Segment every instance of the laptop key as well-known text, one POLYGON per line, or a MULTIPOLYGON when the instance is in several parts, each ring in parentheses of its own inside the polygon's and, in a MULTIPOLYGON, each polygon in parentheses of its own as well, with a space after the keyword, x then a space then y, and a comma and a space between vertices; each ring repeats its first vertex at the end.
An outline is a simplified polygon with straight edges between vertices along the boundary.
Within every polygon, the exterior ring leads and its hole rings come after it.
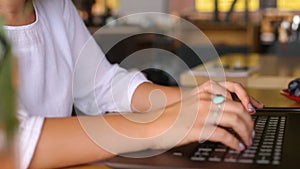
POLYGON ((239 159, 238 162, 243 163, 254 163, 254 160, 251 158, 247 158, 245 159, 239 159))
POLYGON ((262 149, 264 148, 260 149, 261 154, 262 153, 266 153, 264 152, 268 153, 271 153, 272 151, 272 149, 262 149))
POLYGON ((270 162, 270 160, 256 160, 256 163, 259 164, 269 164, 270 162))
POLYGON ((198 151, 208 152, 212 151, 212 148, 199 148, 198 151))
POLYGON ((258 157, 256 159, 256 163, 261 164, 269 164, 271 159, 271 156, 267 155, 268 156, 262 156, 258 155, 258 157))
POLYGON ((232 163, 237 162, 237 159, 235 158, 225 158, 224 161, 227 162, 234 162, 232 163))
POLYGON ((280 163, 280 161, 279 160, 275 160, 271 163, 274 165, 279 165, 280 163))
POLYGON ((213 151, 218 152, 226 152, 227 151, 226 148, 217 148, 213 151))
POLYGON ((204 157, 199 157, 193 156, 192 155, 191 160, 196 161, 206 161, 206 158, 204 157))
POLYGON ((220 162, 222 159, 218 157, 210 157, 209 156, 208 161, 216 162, 220 162))
POLYGON ((260 153, 257 155, 262 156, 268 157, 271 156, 271 153, 269 152, 258 152, 260 153))
POLYGON ((239 153, 229 153, 225 155, 224 160, 226 162, 237 162, 237 160, 240 155, 239 153))
POLYGON ((255 156, 255 154, 244 154, 240 157, 245 159, 247 158, 251 158, 252 160, 255 156))
POLYGON ((217 152, 215 151, 211 153, 210 156, 212 158, 216 158, 221 160, 224 156, 225 154, 225 152, 217 152))

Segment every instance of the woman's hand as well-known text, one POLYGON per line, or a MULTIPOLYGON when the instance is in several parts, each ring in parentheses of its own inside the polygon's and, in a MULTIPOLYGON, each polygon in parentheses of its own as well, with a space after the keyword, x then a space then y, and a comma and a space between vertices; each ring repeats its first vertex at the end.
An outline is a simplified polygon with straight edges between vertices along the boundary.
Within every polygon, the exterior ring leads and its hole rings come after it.
POLYGON ((256 112, 255 108, 263 108, 264 105, 256 100, 248 94, 242 85, 238 83, 228 81, 219 83, 214 81, 208 81, 202 85, 197 88, 201 98, 202 94, 202 102, 208 102, 205 104, 211 105, 213 99, 216 95, 220 95, 224 96, 226 101, 223 102, 223 111, 219 112, 220 119, 211 119, 220 121, 214 126, 213 121, 205 123, 206 127, 202 125, 203 132, 207 131, 212 134, 206 139, 220 142, 234 149, 241 150, 245 148, 244 145, 249 146, 252 144, 252 138, 254 137, 255 133, 253 129, 253 124, 252 119, 247 112, 252 114, 256 112), (233 136, 226 128, 231 128, 240 136, 241 140, 233 136))
MULTIPOLYGON (((216 142, 220 142, 232 148, 240 151, 245 149, 245 146, 250 146, 255 133, 253 129, 254 125, 251 116, 248 114, 255 112, 254 106, 261 109, 263 105, 248 95, 244 88, 240 84, 232 82, 219 83, 212 81, 208 81, 187 94, 184 95, 182 101, 168 107, 157 121, 164 121, 163 123, 159 123, 155 129, 167 137, 159 140, 165 140, 178 141, 178 139, 182 138, 180 144, 186 144, 191 142, 208 140, 216 142), (240 136, 240 140, 227 130, 232 129, 240 136), (222 99, 220 103, 214 103, 213 99, 217 96, 222 99), (232 97, 232 93, 235 93, 239 100, 238 101, 232 97), (173 124, 168 127, 161 127, 165 124, 173 124), (173 119, 173 123, 169 122, 173 119), (177 132, 172 132, 172 130, 177 132)), ((164 142, 160 142, 154 146, 157 148, 165 148, 164 142)))
POLYGON ((255 113, 255 108, 262 108, 265 106, 264 105, 256 100, 247 93, 243 86, 239 83, 229 81, 223 82, 217 82, 210 80, 205 83, 194 90, 194 94, 196 90, 196 92, 204 92, 213 94, 217 95, 220 94, 226 96, 226 98, 233 100, 240 101, 248 112, 251 113, 255 113))
POLYGON ((254 125, 251 117, 247 111, 241 103, 233 100, 229 98, 225 98, 226 100, 222 103, 216 104, 212 102, 215 97, 220 97, 213 94, 207 93, 200 93, 199 113, 197 120, 194 125, 191 131, 191 136, 196 140, 198 135, 198 141, 204 141, 208 140, 216 142, 220 142, 234 149, 241 151, 245 149, 245 146, 251 146, 254 135, 254 125), (228 129, 232 129, 240 136, 240 140, 232 134, 228 129))

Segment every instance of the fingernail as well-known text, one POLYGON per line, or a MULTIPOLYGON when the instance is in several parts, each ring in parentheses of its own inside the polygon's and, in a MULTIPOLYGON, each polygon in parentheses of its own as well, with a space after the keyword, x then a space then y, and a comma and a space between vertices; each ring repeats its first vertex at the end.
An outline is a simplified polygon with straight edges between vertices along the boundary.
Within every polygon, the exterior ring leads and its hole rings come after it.
POLYGON ((252 138, 255 138, 255 130, 253 130, 252 133, 252 138))
POLYGON ((252 112, 250 113, 254 113, 252 114, 256 113, 256 111, 252 104, 250 102, 248 105, 248 110, 252 112))
POLYGON ((239 145, 241 150, 244 150, 245 148, 244 144, 240 142, 239 145))
POLYGON ((252 138, 250 138, 249 142, 249 146, 251 146, 253 142, 252 143, 252 138))

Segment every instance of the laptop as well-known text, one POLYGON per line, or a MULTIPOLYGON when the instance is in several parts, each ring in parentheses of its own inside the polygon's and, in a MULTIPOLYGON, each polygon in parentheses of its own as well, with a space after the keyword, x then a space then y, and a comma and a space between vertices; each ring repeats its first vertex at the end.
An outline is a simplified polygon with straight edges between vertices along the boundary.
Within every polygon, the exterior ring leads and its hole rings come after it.
MULTIPOLYGON (((253 118, 255 125, 256 136, 253 140, 253 145, 245 150, 241 152, 233 150, 219 143, 215 143, 207 141, 203 143, 193 143, 183 146, 174 148, 168 151, 152 157, 142 158, 130 158, 122 156, 118 156, 106 161, 107 165, 113 168, 136 169, 219 169, 217 168, 226 169, 286 169, 299 168, 300 164, 300 108, 267 108, 258 110, 256 114, 253 118)), ((144 152, 136 152, 135 157, 139 153, 143 154, 144 152)))

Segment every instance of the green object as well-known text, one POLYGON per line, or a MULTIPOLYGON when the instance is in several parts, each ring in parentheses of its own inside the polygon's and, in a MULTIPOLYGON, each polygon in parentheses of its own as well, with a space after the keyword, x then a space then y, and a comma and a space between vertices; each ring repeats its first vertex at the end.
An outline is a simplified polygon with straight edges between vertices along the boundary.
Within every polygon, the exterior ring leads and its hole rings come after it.
POLYGON ((6 38, 4 33, 3 26, 3 22, 0 18, 0 130, 4 131, 4 132, 6 136, 6 144, 13 144, 13 141, 16 129, 18 124, 16 116, 16 86, 14 86, 13 81, 14 75, 13 70, 13 66, 17 64, 13 63, 15 59, 13 57, 10 44, 6 38))
POLYGON ((225 97, 221 95, 216 95, 213 99, 213 103, 216 104, 221 104, 225 101, 225 97))

